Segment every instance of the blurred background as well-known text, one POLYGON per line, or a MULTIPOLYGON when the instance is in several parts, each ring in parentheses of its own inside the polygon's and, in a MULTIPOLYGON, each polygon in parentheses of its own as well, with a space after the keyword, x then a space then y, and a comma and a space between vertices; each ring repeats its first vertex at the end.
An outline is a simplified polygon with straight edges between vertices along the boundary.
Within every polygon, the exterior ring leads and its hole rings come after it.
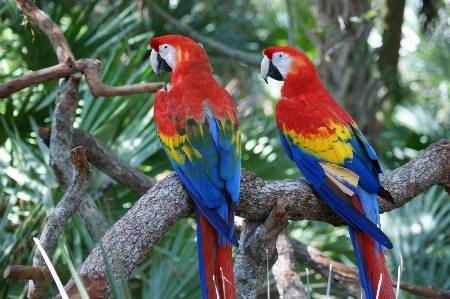
MULTIPOLYGON (((77 0, 57 1, 35 0, 36 5, 47 13, 62 29, 76 58, 94 58, 102 60, 101 79, 105 84, 117 86, 143 82, 170 81, 170 74, 163 71, 160 79, 152 72, 149 62, 149 41, 156 36, 181 33, 167 20, 167 15, 180 24, 229 47, 262 56, 263 48, 272 45, 292 45, 306 52, 316 65, 326 87, 353 117, 377 152, 386 172, 403 165, 432 143, 450 137, 450 0, 338 0, 334 1, 316 0, 221 0, 120 1, 102 0, 83 1, 77 0)), ((49 166, 49 150, 37 136, 37 126, 50 127, 58 81, 28 87, 0 101, 0 274, 11 264, 31 265, 34 252, 32 237, 39 236, 45 219, 63 195, 49 166)), ((265 179, 296 179, 302 176, 286 156, 279 141, 274 114, 281 84, 272 80, 267 84, 261 79, 259 65, 229 57, 225 51, 219 51, 204 43, 204 47, 209 55, 217 81, 229 91, 238 107, 243 133, 243 167, 265 179)), ((398 264, 403 260, 403 281, 450 290, 450 199, 441 187, 434 187, 403 207, 381 216, 384 230, 394 244, 394 250, 389 251, 387 260, 392 277, 396 277, 398 264)), ((124 97, 94 98, 83 81, 80 90, 75 127, 88 131, 109 146, 118 156, 149 176, 159 180, 165 177, 172 169, 157 139, 153 117, 153 94, 140 94, 124 97)), ((141 263, 129 284, 135 298, 200 298, 194 225, 190 219, 179 222, 141 263)), ((23 15, 13 0, 0 0, 0 83, 58 63, 47 36, 32 24, 22 25, 23 15)), ((289 229, 292 236, 323 251, 334 259, 350 265, 356 265, 346 227, 335 227, 314 221, 291 222, 289 229)), ((89 191, 111 226, 140 198, 94 168, 94 177, 89 191)), ((71 275, 63 251, 68 250, 72 261, 78 268, 95 244, 78 215, 73 215, 52 259, 64 283, 71 275)), ((6 282, 0 277, 0 298, 25 298, 28 281, 6 282)), ((327 280, 310 271, 309 278, 316 299, 325 293, 327 280)), ((422 298, 401 291, 400 298, 422 298)), ((332 294, 340 298, 347 296, 332 289, 332 294)), ((299 264, 299 271, 305 273, 305 267, 299 264)), ((273 280, 271 289, 277 294, 273 280)), ((263 289, 261 298, 268 297, 263 289)))

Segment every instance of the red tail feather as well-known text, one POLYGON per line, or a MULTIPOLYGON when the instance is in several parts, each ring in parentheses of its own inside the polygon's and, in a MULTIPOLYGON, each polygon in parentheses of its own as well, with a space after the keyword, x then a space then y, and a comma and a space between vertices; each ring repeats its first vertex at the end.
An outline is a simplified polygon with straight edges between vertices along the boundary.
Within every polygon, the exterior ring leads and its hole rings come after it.
MULTIPOLYGON (((367 286, 372 289, 373 294, 372 294, 375 299, 380 279, 382 276, 382 282, 381 284, 378 299, 391 299, 395 298, 395 294, 393 288, 386 264, 382 248, 379 244, 375 244, 375 241, 367 234, 361 231, 356 231, 359 252, 359 256, 361 259, 362 266, 359 270, 364 272, 364 278, 361 275, 361 279, 366 279, 367 286), (378 256, 374 246, 379 246, 378 251, 378 256)), ((362 282, 363 286, 364 282, 362 282)))
POLYGON ((205 275, 207 294, 207 299, 236 299, 234 284, 233 264, 232 257, 231 243, 228 242, 226 247, 221 246, 218 242, 217 232, 214 228, 200 212, 200 226, 202 237, 202 245, 203 261, 199 261, 203 264, 205 275), (218 292, 219 297, 216 296, 218 292))
MULTIPOLYGON (((396 298, 391 281, 384 256, 384 251, 381 245, 373 240, 374 239, 362 231, 353 229, 349 227, 350 234, 354 236, 352 239, 360 271, 364 272, 364 275, 360 275, 361 280, 366 280, 361 282, 362 286, 366 285, 369 290, 369 294, 370 298, 376 298, 380 278, 382 279, 378 299, 394 299, 396 298)), ((357 208, 359 210, 363 212, 362 206, 360 200, 356 194, 352 198, 352 202, 357 208)))

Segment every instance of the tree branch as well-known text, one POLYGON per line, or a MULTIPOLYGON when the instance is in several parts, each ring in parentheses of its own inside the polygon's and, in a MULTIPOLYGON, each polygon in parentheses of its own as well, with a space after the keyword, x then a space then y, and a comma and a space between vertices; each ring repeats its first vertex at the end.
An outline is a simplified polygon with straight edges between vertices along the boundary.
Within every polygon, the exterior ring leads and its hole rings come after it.
POLYGON ((304 285, 303 285, 298 274, 297 267, 293 258, 292 245, 287 235, 287 231, 285 228, 278 236, 277 243, 278 259, 272 269, 273 276, 274 276, 277 283, 278 292, 282 298, 289 299, 305 299, 307 298, 304 285))
MULTIPOLYGON (((50 149, 50 163, 57 180, 61 187, 65 190, 70 183, 70 168, 69 155, 73 129, 73 125, 78 97, 78 90, 81 74, 77 72, 70 77, 61 80, 58 90, 56 101, 56 105, 53 119, 50 149)), ((66 63, 70 67, 75 59, 61 30, 52 20, 33 3, 28 0, 17 0, 17 4, 23 11, 47 36, 51 42, 58 57, 59 63, 66 63)), ((94 237, 98 231, 102 236, 109 226, 109 225, 100 213, 90 197, 85 196, 79 207, 78 211, 90 232, 94 237)))
MULTIPOLYGON (((191 215, 194 211, 193 204, 184 188, 176 175, 171 174, 148 191, 105 235, 102 240, 107 255, 117 276, 120 277, 120 263, 122 263, 125 274, 129 277, 138 263, 159 241, 168 229, 179 219, 191 215), (118 257, 127 257, 124 261, 118 257)), ((330 223, 335 226, 345 224, 316 194, 308 183, 303 180, 291 181, 264 181, 252 173, 243 170, 241 181, 241 195, 240 202, 235 208, 236 214, 260 222, 270 214, 274 206, 289 206, 290 210, 286 217, 291 220, 312 219, 330 223)), ((397 202, 395 206, 380 199, 380 211, 385 212, 401 206, 432 186, 437 184, 445 186, 450 191, 450 140, 442 140, 425 149, 418 157, 384 177, 383 184, 390 191, 397 202)), ((101 251, 98 244, 78 270, 81 277, 86 279, 87 288, 93 287, 89 280, 94 278, 96 291, 100 291, 104 294, 109 294, 109 286, 101 251)), ((76 294, 76 287, 72 280, 65 286, 72 294, 76 294)), ((241 244, 246 245, 245 237, 241 236, 241 244)), ((243 288, 239 287, 238 292, 243 293, 243 288)), ((261 277, 253 277, 255 281, 261 277)))
POLYGON ((266 277, 266 274, 276 261, 278 256, 275 244, 279 233, 287 226, 288 213, 290 209, 288 202, 278 201, 266 219, 262 221, 258 220, 249 220, 247 219, 243 221, 243 229, 240 236, 240 245, 238 248, 234 265, 235 283, 237 294, 248 299, 256 298, 259 290, 266 277))
MULTIPOLYGON (((88 188, 89 188, 92 174, 90 170, 85 152, 81 146, 72 150, 71 153, 73 168, 73 177, 71 185, 68 188, 61 200, 46 220, 40 239, 43 248, 47 255, 52 256, 57 244, 58 240, 61 235, 64 228, 71 215, 76 211, 88 188)), ((29 298, 42 298, 47 292, 42 293, 40 292, 49 288, 41 285, 36 285, 34 280, 30 281, 29 298)), ((33 267, 45 266, 46 264, 40 251, 36 249, 33 261, 33 267)))
POLYGON ((359 298, 361 294, 361 287, 358 270, 357 268, 349 267, 328 257, 317 249, 311 246, 309 246, 295 239, 287 237, 292 249, 292 255, 294 256, 295 260, 304 265, 313 269, 319 273, 324 277, 328 277, 330 264, 333 264, 332 273, 331 285, 336 288, 355 298, 359 298))
POLYGON ((49 16, 37 7, 32 1, 26 0, 16 0, 18 7, 22 10, 25 15, 24 22, 21 24, 27 24, 27 17, 42 30, 46 35, 49 39, 57 56, 59 62, 63 63, 67 61, 75 61, 74 57, 66 39, 64 35, 58 26, 51 20, 49 16))
POLYGON ((235 58, 240 60, 245 63, 259 66, 261 63, 261 54, 254 54, 235 49, 215 40, 203 35, 191 28, 183 25, 177 20, 164 11, 164 10, 153 1, 149 1, 145 4, 159 17, 172 26, 174 29, 196 41, 208 46, 214 50, 228 57, 235 58))
MULTIPOLYGON (((338 289, 356 298, 359 298, 361 291, 358 269, 356 268, 347 266, 328 257, 323 253, 311 246, 309 246, 295 239, 288 237, 290 243, 291 243, 293 255, 297 261, 315 270, 324 277, 328 276, 330 264, 333 264, 331 284, 338 289)), ((435 298, 450 299, 450 291, 437 289, 432 286, 426 287, 411 284, 404 282, 400 282, 400 289, 407 291, 409 293, 431 298, 435 298)), ((392 279, 392 283, 394 287, 397 287, 397 283, 395 279, 392 279)))
POLYGON ((39 266, 35 267, 22 265, 12 265, 7 267, 3 274, 4 279, 9 280, 31 280, 35 281, 35 284, 38 285, 46 286, 49 281, 51 281, 51 276, 50 272, 46 266, 39 266))
POLYGON ((29 73, 4 83, 0 84, 0 98, 7 98, 11 94, 27 87, 60 78, 68 77, 80 71, 80 70, 76 68, 70 59, 66 62, 64 62, 54 66, 29 73))
POLYGON ((165 87, 165 83, 161 82, 136 84, 121 86, 109 86, 102 83, 99 78, 99 74, 101 63, 99 60, 85 59, 85 65, 84 72, 86 79, 88 85, 92 94, 96 97, 103 96, 107 97, 110 96, 120 96, 141 93, 155 92, 160 89, 165 87))
MULTIPOLYGON (((79 146, 86 148, 86 154, 90 162, 111 178, 123 186, 129 189, 136 194, 141 196, 155 185, 155 181, 141 172, 130 166, 129 164, 122 160, 102 142, 87 132, 79 129, 74 129, 72 139, 72 148, 79 146)), ((51 129, 39 127, 38 132, 39 137, 42 138, 44 143, 48 145, 50 144, 50 139, 51 129)))
POLYGON ((293 258, 293 252, 291 243, 287 235, 287 230, 285 230, 279 234, 276 243, 278 254, 278 259, 272 269, 280 296, 285 299, 306 299, 307 295, 304 289, 304 286, 299 277, 297 267, 293 258))
POLYGON ((165 82, 145 83, 128 85, 115 87, 116 86, 109 86, 102 83, 99 78, 99 75, 101 63, 99 60, 85 58, 77 61, 72 61, 70 58, 66 61, 54 66, 29 73, 4 83, 0 84, 0 98, 6 98, 11 94, 30 86, 61 78, 69 77, 79 72, 84 73, 88 85, 92 94, 96 97, 103 96, 107 97, 112 96, 131 95, 129 94, 156 92, 158 90, 165 87, 165 82))

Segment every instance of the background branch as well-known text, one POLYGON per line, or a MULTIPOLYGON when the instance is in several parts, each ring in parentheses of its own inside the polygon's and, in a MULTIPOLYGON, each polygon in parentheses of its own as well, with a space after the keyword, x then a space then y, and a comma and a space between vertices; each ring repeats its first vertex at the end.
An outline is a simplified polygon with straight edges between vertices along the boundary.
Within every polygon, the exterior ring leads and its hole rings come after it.
POLYGON ((254 54, 235 49, 215 40, 203 35, 189 27, 182 25, 179 21, 168 14, 153 1, 149 1, 147 4, 150 9, 159 17, 172 26, 174 29, 196 41, 208 46, 218 52, 229 57, 238 59, 245 63, 259 66, 261 63, 261 59, 262 59, 260 54, 254 54))
MULTIPOLYGON (((328 277, 330 263, 333 264, 331 284, 338 289, 356 298, 359 298, 361 291, 358 269, 335 261, 328 257, 323 253, 311 246, 305 244, 295 239, 288 237, 292 249, 292 253, 297 261, 315 270, 324 277, 328 277)), ((415 285, 402 281, 400 284, 400 289, 407 291, 409 293, 431 298, 435 298, 450 299, 450 291, 437 289, 431 286, 426 287, 415 285)), ((394 287, 397 287, 397 283, 396 279, 392 279, 392 283, 394 287)))
MULTIPOLYGON (((130 166, 129 164, 122 160, 102 142, 84 130, 74 129, 72 139, 72 147, 83 146, 86 150, 87 159, 100 170, 106 174, 111 178, 123 186, 129 189, 136 194, 141 196, 155 185, 155 181, 141 172, 130 166)), ((48 145, 50 144, 50 139, 51 129, 39 127, 38 130, 38 135, 42 138, 44 143, 48 145)))

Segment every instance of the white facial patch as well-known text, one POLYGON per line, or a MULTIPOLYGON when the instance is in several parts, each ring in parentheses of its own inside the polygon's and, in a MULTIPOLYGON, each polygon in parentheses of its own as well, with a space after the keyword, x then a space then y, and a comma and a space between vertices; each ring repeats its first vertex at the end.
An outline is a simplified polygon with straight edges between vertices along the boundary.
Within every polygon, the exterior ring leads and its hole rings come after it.
POLYGON ((271 60, 274 65, 278 70, 284 79, 286 78, 287 74, 289 71, 291 63, 293 59, 292 57, 291 57, 287 54, 283 52, 274 52, 272 55, 272 60, 271 60))
POLYGON ((159 46, 159 53, 162 59, 164 59, 168 65, 172 68, 172 71, 175 67, 176 48, 175 50, 175 48, 168 44, 163 44, 159 46))

